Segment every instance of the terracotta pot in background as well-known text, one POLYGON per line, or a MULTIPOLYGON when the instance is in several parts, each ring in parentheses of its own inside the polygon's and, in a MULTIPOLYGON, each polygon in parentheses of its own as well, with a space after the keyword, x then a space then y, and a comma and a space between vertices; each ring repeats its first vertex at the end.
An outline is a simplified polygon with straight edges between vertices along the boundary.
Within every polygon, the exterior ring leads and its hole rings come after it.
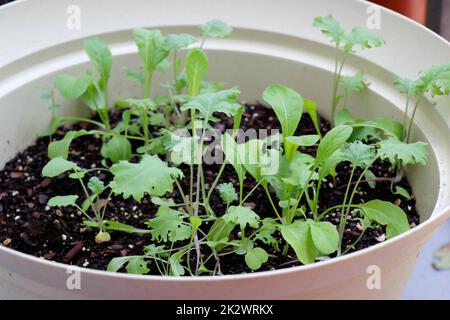
POLYGON ((373 2, 398 12, 422 24, 426 25, 427 10, 427 6, 428 0, 373 0, 373 2))

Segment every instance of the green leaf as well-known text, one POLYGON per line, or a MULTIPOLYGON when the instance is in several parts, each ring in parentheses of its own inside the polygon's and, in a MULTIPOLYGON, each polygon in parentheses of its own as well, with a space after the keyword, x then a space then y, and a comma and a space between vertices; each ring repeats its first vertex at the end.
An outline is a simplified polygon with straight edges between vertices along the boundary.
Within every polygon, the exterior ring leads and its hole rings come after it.
POLYGON ((60 75, 55 80, 55 85, 65 99, 75 99, 81 97, 85 93, 92 81, 91 77, 87 75, 79 77, 75 77, 68 75, 60 75))
POLYGON ((370 188, 375 189, 376 187, 376 181, 375 181, 377 178, 375 174, 370 170, 367 170, 365 174, 365 179, 366 179, 368 184, 370 188))
POLYGON ((388 239, 392 238, 410 229, 406 213, 399 207, 389 202, 378 200, 373 200, 363 204, 359 205, 363 212, 369 219, 377 222, 382 225, 387 225, 386 234, 388 239))
POLYGON ((187 82, 190 96, 193 97, 197 96, 199 93, 206 73, 208 68, 208 59, 206 55, 203 50, 199 49, 191 49, 187 55, 186 59, 185 68, 185 72, 187 76, 187 82))
POLYGON ((405 78, 395 77, 394 80, 394 85, 398 88, 400 92, 408 97, 410 97, 418 93, 419 86, 423 83, 419 80, 413 80, 405 78))
POLYGON ((78 196, 76 195, 68 195, 64 196, 56 196, 49 199, 47 205, 51 207, 61 207, 74 206, 76 205, 76 201, 78 198, 78 196))
POLYGON ((177 50, 185 48, 192 44, 197 42, 197 39, 193 36, 189 34, 170 34, 165 37, 165 45, 166 49, 171 50, 177 50))
POLYGON ((136 72, 126 67, 125 66, 122 70, 126 76, 134 80, 140 84, 142 86, 144 85, 145 81, 144 73, 141 71, 136 72))
POLYGON ((272 235, 277 231, 277 227, 278 225, 273 218, 265 218, 263 221, 262 227, 259 229, 258 233, 255 234, 254 239, 256 241, 258 240, 264 243, 264 244, 272 246, 274 249, 278 251, 279 249, 278 240, 272 235))
POLYGON ((97 82, 92 82, 87 89, 85 93, 81 97, 84 103, 92 110, 97 112, 99 109, 103 109, 107 108, 107 105, 104 94, 104 89, 102 90, 97 82))
POLYGON ((144 110, 151 110, 153 111, 157 109, 157 104, 156 106, 155 102, 150 99, 127 99, 126 101, 129 105, 130 106, 140 108, 144 110))
POLYGON ((321 141, 318 148, 316 158, 316 164, 322 164, 329 158, 339 149, 343 146, 350 137, 353 131, 352 127, 345 125, 340 125, 342 126, 337 126, 327 133, 321 141))
POLYGON ((231 203, 238 200, 238 195, 232 183, 223 183, 218 186, 219 194, 222 199, 225 203, 231 203))
POLYGON ((227 132, 221 138, 221 147, 223 152, 225 156, 226 161, 230 162, 237 174, 238 178, 241 183, 244 181, 245 177, 246 171, 240 160, 240 157, 237 143, 235 141, 227 132))
POLYGON ((181 264, 181 259, 185 252, 185 250, 181 250, 171 255, 169 259, 170 270, 172 275, 175 276, 181 276, 185 274, 185 270, 184 268, 181 264))
POLYGON ((77 169, 78 167, 74 162, 68 161, 61 157, 56 157, 48 162, 44 167, 42 170, 42 175, 46 177, 55 177, 60 175, 61 174, 71 170, 77 169))
POLYGON ((343 47, 346 52, 352 52, 356 46, 362 49, 369 49, 373 47, 379 47, 383 45, 384 41, 378 36, 366 29, 361 27, 356 27, 352 29, 351 33, 347 34, 343 37, 343 47))
POLYGON ((168 56, 169 52, 165 45, 165 39, 159 30, 150 30, 139 28, 133 29, 133 37, 136 44, 138 48, 139 55, 143 60, 145 69, 150 72, 153 72, 160 63, 168 56))
POLYGON ((320 140, 320 136, 316 135, 304 135, 300 136, 289 136, 284 139, 297 147, 303 146, 304 147, 309 147, 313 146, 320 140))
POLYGON ((211 20, 200 26, 200 31, 201 35, 205 38, 225 38, 229 37, 233 30, 233 28, 224 22, 220 20, 216 19, 212 20, 211 20))
POLYGON ((222 216, 225 222, 229 222, 240 225, 241 231, 248 225, 253 228, 258 228, 259 224, 259 217, 254 211, 247 207, 239 206, 230 206, 226 214, 222 216))
MULTIPOLYGON (((111 231, 116 231, 133 234, 150 234, 151 232, 150 230, 142 229, 138 228, 112 220, 107 221, 109 220, 103 222, 103 225, 106 230, 111 231)), ((89 227, 95 228, 99 228, 99 224, 95 222, 88 220, 84 220, 83 224, 89 227)))
POLYGON ((316 222, 313 220, 308 220, 307 223, 309 224, 312 238, 315 246, 320 252, 320 253, 328 255, 334 252, 338 249, 339 236, 337 231, 336 226, 329 222, 316 222))
POLYGON ((91 177, 88 182, 88 188, 95 194, 99 195, 105 190, 105 186, 103 182, 99 178, 94 176, 95 177, 91 177))
POLYGON ((223 243, 228 242, 231 231, 235 228, 235 224, 224 220, 223 218, 218 218, 211 227, 207 235, 207 239, 210 244, 214 244, 214 247, 218 250, 222 249, 227 245, 223 243))
POLYGON ((282 127, 282 133, 285 137, 294 135, 300 121, 303 111, 303 98, 295 91, 287 87, 280 85, 271 85, 264 90, 263 97, 264 101, 271 105, 282 127))
POLYGON ((388 159, 393 164, 397 163, 400 160, 403 166, 419 164, 422 165, 426 165, 428 158, 428 150, 427 148, 428 144, 424 142, 419 142, 407 144, 395 138, 390 138, 380 142, 380 146, 378 152, 382 159, 388 159))
POLYGON ((266 251, 264 249, 260 248, 253 248, 247 252, 245 256, 245 261, 248 267, 252 270, 256 270, 260 269, 261 266, 268 261, 268 255, 266 251))
POLYGON ((143 257, 139 256, 128 256, 124 257, 117 257, 112 259, 109 263, 107 267, 107 272, 117 272, 126 265, 126 269, 128 273, 133 274, 145 274, 149 272, 147 264, 143 257))
POLYGON ((100 83, 102 88, 105 88, 110 76, 112 65, 112 56, 111 52, 105 42, 104 42, 99 38, 96 37, 85 40, 84 44, 86 52, 90 59, 96 67, 101 79, 100 83))
POLYGON ((52 159, 59 157, 66 159, 68 158, 69 149, 70 145, 74 139, 78 136, 78 132, 76 131, 70 131, 65 134, 65 135, 63 139, 56 141, 51 142, 48 147, 48 156, 51 160, 52 159))
POLYGON ((371 84, 365 79, 363 71, 359 71, 353 76, 342 76, 340 79, 341 84, 345 87, 344 88, 347 93, 356 92, 360 92, 366 89, 371 84))
POLYGON ((201 118, 210 120, 215 112, 223 113, 230 117, 235 115, 242 106, 237 102, 237 97, 239 93, 239 89, 235 88, 230 89, 224 90, 216 92, 203 94, 197 96, 182 106, 181 110, 184 111, 191 109, 198 110, 201 118))
POLYGON ((347 143, 341 151, 342 159, 344 161, 349 161, 354 168, 359 167, 364 169, 371 164, 375 157, 375 153, 374 146, 365 144, 360 141, 354 141, 356 142, 347 143))
MULTIPOLYGON (((378 118, 378 119, 363 122, 359 124, 361 126, 368 127, 372 127, 380 130, 385 134, 390 137, 394 137, 402 141, 405 135, 405 130, 403 126, 400 122, 394 120, 382 118, 378 118)), ((354 127, 358 127, 358 124, 354 126, 354 127)))
POLYGON ((158 197, 152 197, 151 200, 152 203, 156 205, 161 206, 171 207, 176 206, 176 204, 172 198, 166 199, 158 197))
POLYGON ((173 178, 176 177, 181 178, 183 174, 180 169, 168 167, 167 163, 163 162, 155 155, 144 155, 142 159, 139 163, 131 163, 124 161, 114 164, 111 168, 114 178, 110 185, 112 190, 116 194, 122 194, 125 199, 129 198, 131 195, 136 201, 140 201, 146 192, 151 196, 161 196, 168 192, 173 192, 173 178))
POLYGON ((120 135, 114 135, 110 140, 103 144, 101 149, 101 153, 102 157, 109 159, 114 163, 116 163, 122 160, 129 160, 132 155, 132 148, 131 144, 128 139, 124 136, 120 135))
POLYGON ((358 122, 356 120, 347 108, 343 108, 337 112, 336 113, 334 119, 333 118, 335 126, 337 126, 351 124, 358 122))
POLYGON ((410 193, 404 188, 400 186, 397 186, 396 185, 394 194, 399 195, 403 197, 408 201, 412 199, 412 197, 410 193))
POLYGON ((280 230, 283 237, 286 241, 294 250, 300 262, 304 264, 308 264, 313 263, 319 254, 319 250, 315 247, 314 242, 312 238, 310 227, 308 223, 301 221, 296 221, 289 225, 284 225, 280 226, 280 230))
POLYGON ((329 16, 321 17, 316 17, 314 20, 313 26, 320 29, 326 36, 331 38, 334 43, 339 44, 340 44, 345 33, 345 31, 341 26, 341 24, 331 15, 327 15, 329 16))
POLYGON ((192 234, 192 230, 190 226, 186 225, 183 221, 183 214, 180 212, 167 207, 162 206, 158 210, 156 217, 146 222, 152 229, 151 231, 152 239, 161 242, 167 242, 168 238, 171 241, 180 241, 185 240, 190 238, 192 234))
POLYGON ((316 130, 316 132, 321 138, 321 132, 318 119, 317 108, 317 104, 313 101, 306 99, 304 99, 304 108, 309 115, 313 123, 316 130))

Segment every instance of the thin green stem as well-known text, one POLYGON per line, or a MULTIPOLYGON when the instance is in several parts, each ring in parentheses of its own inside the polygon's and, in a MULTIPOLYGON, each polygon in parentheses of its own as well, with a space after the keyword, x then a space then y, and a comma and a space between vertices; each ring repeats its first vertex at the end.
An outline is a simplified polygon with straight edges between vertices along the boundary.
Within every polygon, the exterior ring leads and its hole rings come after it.
POLYGON ((340 256, 341 254, 342 241, 344 233, 347 220, 347 214, 344 208, 346 206, 351 186, 351 184, 356 168, 357 167, 353 166, 350 176, 349 180, 344 197, 344 200, 341 209, 341 213, 338 231, 339 236, 338 249, 337 255, 340 256))

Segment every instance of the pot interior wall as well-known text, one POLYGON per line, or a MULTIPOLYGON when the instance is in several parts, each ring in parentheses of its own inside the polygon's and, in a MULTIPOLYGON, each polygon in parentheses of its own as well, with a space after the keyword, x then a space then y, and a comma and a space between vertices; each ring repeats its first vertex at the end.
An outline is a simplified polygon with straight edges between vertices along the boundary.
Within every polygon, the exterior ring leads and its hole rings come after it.
MULTIPOLYGON (((211 81, 224 81, 230 86, 240 86, 242 101, 249 102, 261 101, 262 92, 267 85, 274 83, 281 83, 295 89, 305 97, 318 103, 321 114, 329 119, 329 112, 334 51, 331 47, 305 40, 270 33, 247 30, 235 30, 232 40, 208 41, 206 47, 210 63, 207 79, 211 81)), ((7 92, 0 100, 0 166, 12 158, 16 153, 34 142, 37 136, 49 127, 50 114, 45 103, 39 99, 41 87, 51 87, 55 76, 62 73, 79 74, 90 68, 87 58, 81 50, 83 46, 79 40, 45 50, 15 63, 2 70, 3 75, 12 75, 3 82, 3 92, 7 92)), ((360 68, 365 70, 372 85, 368 92, 351 96, 349 107, 355 115, 368 118, 384 117, 398 120, 402 119, 402 98, 392 86, 392 74, 381 67, 353 56, 349 61, 345 74, 352 74, 360 68)), ((432 111, 427 111, 427 118, 421 112, 418 117, 419 128, 415 128, 415 138, 427 141, 431 144, 429 164, 424 167, 414 167, 409 170, 408 177, 417 197, 417 204, 422 220, 428 219, 434 210, 439 193, 440 177, 438 161, 439 157, 433 147, 434 141, 425 137, 430 136, 424 128, 428 128, 427 124, 431 124, 442 134, 450 132, 440 116, 432 111)), ((140 96, 140 89, 136 83, 124 76, 121 70, 125 66, 137 70, 140 64, 134 44, 130 41, 132 32, 119 32, 102 36, 110 44, 115 57, 111 82, 111 100, 140 96)), ((78 113, 86 111, 74 102, 65 101, 59 96, 58 100, 66 106, 65 113, 78 113)), ((163 32, 196 32, 187 28, 165 28, 163 32)), ((161 89, 155 86, 154 93, 161 89)))

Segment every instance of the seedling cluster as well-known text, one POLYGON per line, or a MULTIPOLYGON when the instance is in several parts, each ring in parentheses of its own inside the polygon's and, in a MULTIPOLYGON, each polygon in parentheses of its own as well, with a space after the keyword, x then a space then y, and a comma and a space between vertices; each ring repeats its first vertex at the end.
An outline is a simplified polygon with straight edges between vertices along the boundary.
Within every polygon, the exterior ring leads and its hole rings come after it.
MULTIPOLYGON (((288 87, 278 84, 270 85, 262 94, 263 101, 273 108, 281 127, 280 134, 238 143, 237 138, 244 110, 238 99, 239 88, 226 88, 221 82, 207 82, 208 58, 202 46, 211 38, 227 38, 233 29, 222 21, 213 20, 200 27, 201 41, 189 34, 170 34, 165 36, 158 30, 134 29, 133 35, 143 65, 140 70, 123 69, 125 73, 142 88, 142 96, 116 101, 113 107, 121 109, 121 119, 117 124, 111 121, 108 87, 113 61, 109 48, 100 38, 86 39, 85 48, 94 68, 79 76, 63 75, 56 78, 54 87, 46 97, 50 101, 53 118, 49 134, 51 141, 48 147, 49 161, 41 173, 47 177, 65 175, 80 182, 83 194, 52 197, 48 202, 49 207, 75 207, 85 218, 84 225, 98 229, 96 243, 107 243, 119 232, 144 234, 148 242, 142 255, 117 257, 110 262, 107 270, 115 272, 124 269, 129 273, 142 274, 158 272, 164 275, 221 275, 221 257, 231 254, 241 256, 249 270, 258 270, 273 257, 272 251, 286 257, 291 247, 301 264, 310 264, 322 256, 342 255, 347 251, 342 242, 348 216, 359 217, 363 231, 382 225, 386 227, 387 238, 392 238, 410 229, 405 211, 393 203, 377 200, 361 203, 354 201, 360 184, 367 183, 375 189, 377 178, 371 169, 378 160, 388 161, 401 174, 406 166, 427 164, 427 143, 411 141, 411 129, 416 112, 427 95, 448 95, 450 91, 450 64, 425 69, 418 80, 395 79, 395 83, 406 96, 406 113, 403 123, 383 118, 368 120, 354 117, 346 107, 353 93, 364 91, 369 85, 362 70, 353 76, 344 76, 346 59, 356 50, 383 46, 383 40, 361 27, 347 33, 332 16, 315 18, 314 23, 336 46, 336 61, 331 105, 333 128, 323 136, 320 130, 316 104, 288 87), (202 157, 207 147, 206 133, 211 124, 220 120, 218 114, 233 119, 233 131, 221 134, 218 141, 225 158, 212 184, 206 184, 202 157), (120 197, 140 202, 147 196, 157 209, 147 213, 152 217, 140 229, 108 218, 108 202, 120 197), (104 159, 101 168, 83 168, 69 159, 69 147, 74 141, 89 135, 100 135, 102 143, 101 155, 104 159), (351 172, 344 197, 338 205, 319 211, 319 199, 325 179, 336 176, 336 167, 343 162, 350 163, 351 172), (54 112, 62 106, 55 104, 55 91, 68 99, 79 99, 97 116, 93 118, 60 117, 54 112), (268 217, 246 205, 246 200, 260 190, 269 198, 272 213, 268 217), (69 121, 83 121, 94 125, 98 129, 70 131, 60 140, 53 140, 52 136, 62 124, 69 121), (317 132, 312 135, 295 135, 302 117, 310 117, 317 132), (225 167, 231 165, 237 175, 237 182, 222 180, 225 167), (152 93, 156 73, 163 81, 159 84, 168 94, 159 96, 152 93), (341 217, 338 226, 325 220, 326 215, 334 211, 341 217), (220 211, 210 203, 214 194, 223 200, 220 211), (315 156, 300 152, 300 147, 317 147, 315 156), (184 129, 192 133, 189 137, 174 135, 176 129, 184 129), (244 182, 249 179, 255 183, 250 191, 244 192, 244 182), (107 173, 112 179, 104 182, 96 175, 100 172, 107 173), (269 169, 275 160, 276 170, 269 169)), ((396 186, 398 179, 392 179, 392 192, 410 197, 406 190, 396 186)))

